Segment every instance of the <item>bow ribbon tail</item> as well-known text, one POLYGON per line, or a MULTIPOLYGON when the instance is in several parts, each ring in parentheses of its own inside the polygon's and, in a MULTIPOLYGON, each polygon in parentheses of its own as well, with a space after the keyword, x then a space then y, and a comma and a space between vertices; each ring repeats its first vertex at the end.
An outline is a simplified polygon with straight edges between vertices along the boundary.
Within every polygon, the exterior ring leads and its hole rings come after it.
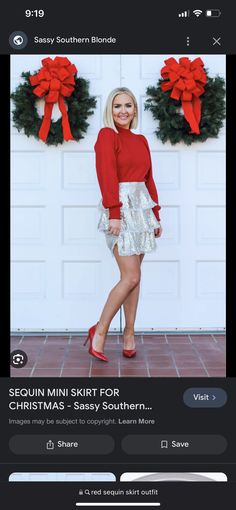
POLYGON ((69 122, 68 116, 64 100, 62 95, 60 95, 58 100, 59 108, 62 114, 62 124, 63 134, 64 140, 68 141, 70 140, 74 140, 74 138, 72 135, 69 122))
POLYGON ((193 101, 192 99, 193 106, 193 110, 196 120, 198 124, 199 125, 201 118, 201 101, 199 97, 193 96, 193 101))
MULTIPOLYGON (((186 101, 182 100, 182 107, 184 112, 184 116, 191 128, 191 133, 198 134, 200 134, 199 125, 199 123, 200 117, 198 121, 195 116, 195 110, 199 116, 199 109, 200 105, 198 106, 197 106, 196 102, 193 110, 193 105, 190 101, 186 101)), ((199 103, 200 103, 200 99, 196 98, 196 100, 198 99, 199 103)))
POLYGON ((39 133, 39 137, 42 141, 46 142, 50 127, 51 122, 51 118, 53 106, 53 103, 46 103, 45 101, 44 111, 44 115, 40 129, 38 135, 39 133))

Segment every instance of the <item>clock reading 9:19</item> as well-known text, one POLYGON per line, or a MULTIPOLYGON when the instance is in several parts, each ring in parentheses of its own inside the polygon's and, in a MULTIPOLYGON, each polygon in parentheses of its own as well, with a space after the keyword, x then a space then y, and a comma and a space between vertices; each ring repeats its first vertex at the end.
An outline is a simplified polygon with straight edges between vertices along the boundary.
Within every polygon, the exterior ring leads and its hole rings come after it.
POLYGON ((34 10, 27 9, 25 12, 25 16, 29 18, 30 17, 40 18, 44 17, 45 13, 44 10, 41 9, 37 10, 38 9, 34 10))

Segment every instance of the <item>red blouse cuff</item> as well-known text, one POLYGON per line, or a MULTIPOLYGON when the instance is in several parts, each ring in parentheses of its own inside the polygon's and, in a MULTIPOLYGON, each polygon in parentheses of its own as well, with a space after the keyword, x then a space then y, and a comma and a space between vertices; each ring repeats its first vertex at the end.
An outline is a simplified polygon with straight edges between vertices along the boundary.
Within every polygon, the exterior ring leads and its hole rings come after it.
POLYGON ((120 207, 118 206, 110 208, 109 209, 109 219, 120 219, 120 207))

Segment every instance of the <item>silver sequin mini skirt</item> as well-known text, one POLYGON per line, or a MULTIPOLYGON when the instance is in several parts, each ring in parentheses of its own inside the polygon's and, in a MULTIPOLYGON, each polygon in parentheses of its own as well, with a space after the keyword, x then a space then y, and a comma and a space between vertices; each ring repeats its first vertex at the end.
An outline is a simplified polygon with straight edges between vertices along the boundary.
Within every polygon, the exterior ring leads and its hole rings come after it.
POLYGON ((152 200, 144 182, 121 182, 119 185, 119 198, 122 203, 121 212, 121 230, 118 236, 113 235, 108 232, 109 226, 109 209, 104 208, 101 200, 98 206, 100 217, 98 224, 98 230, 105 233, 106 242, 114 257, 113 250, 116 243, 118 246, 118 252, 120 256, 128 256, 136 254, 147 253, 156 250, 156 239, 154 235, 154 229, 158 228, 160 225, 151 208, 158 204, 152 200))

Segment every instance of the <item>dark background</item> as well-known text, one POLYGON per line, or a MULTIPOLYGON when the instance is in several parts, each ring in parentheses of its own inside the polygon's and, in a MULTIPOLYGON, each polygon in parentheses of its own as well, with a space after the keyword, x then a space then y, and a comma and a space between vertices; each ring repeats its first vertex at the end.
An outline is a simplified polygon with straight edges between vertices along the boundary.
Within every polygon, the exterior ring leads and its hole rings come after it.
POLYGON ((144 378, 124 380, 112 378, 95 380, 84 378, 74 380, 51 378, 46 382, 44 378, 30 379, 13 379, 2 379, 0 392, 1 406, 1 424, 0 447, 2 468, 5 463, 14 464, 16 470, 17 464, 25 464, 36 463, 38 472, 41 463, 48 471, 50 462, 61 464, 64 470, 67 463, 76 465, 81 464, 83 468, 87 464, 99 467, 101 471, 120 467, 121 472, 128 471, 139 471, 143 469, 142 464, 151 471, 158 471, 165 470, 165 465, 170 471, 175 469, 171 463, 180 467, 176 470, 184 471, 183 464, 195 465, 194 471, 206 470, 204 464, 208 464, 208 471, 225 471, 228 463, 235 464, 236 450, 235 424, 232 418, 235 411, 235 401, 236 379, 205 378, 193 379, 180 378, 174 381, 170 379, 144 378), (219 455, 169 455, 132 455, 124 453, 121 446, 122 439, 128 434, 140 434, 144 435, 159 434, 179 434, 183 435, 196 434, 223 435, 229 444, 225 452, 219 455), (62 455, 47 452, 36 455, 17 455, 9 451, 9 438, 17 434, 44 434, 47 440, 55 434, 68 435, 106 434, 112 436, 115 441, 115 447, 112 453, 105 455, 88 455, 84 454, 62 455), (72 407, 63 411, 11 411, 8 407, 10 401, 43 401, 66 401, 69 405, 76 401, 85 403, 106 401, 113 403, 124 401, 128 403, 144 403, 147 407, 151 407, 153 411, 135 410, 104 411, 100 409, 97 413, 93 411, 76 411, 72 407), (64 397, 8 397, 9 388, 97 388, 120 388, 120 397, 64 397), (33 425, 20 426, 7 424, 9 419, 35 419, 46 418, 60 419, 64 418, 101 419, 107 418, 134 419, 140 418, 156 419, 155 425, 123 425, 95 426, 86 424, 73 426, 56 425, 33 425), (224 388, 229 398, 225 405, 219 408, 191 408, 185 405, 183 398, 184 391, 190 387, 199 388, 224 388))
POLYGON ((155 0, 148 0, 139 4, 133 0, 126 2, 122 0, 116 3, 106 0, 101 0, 97 2, 76 2, 69 1, 62 3, 53 0, 49 2, 41 1, 28 2, 24 0, 13 6, 12 2, 6 3, 3 8, 0 35, 0 47, 2 53, 17 52, 19 50, 10 50, 8 42, 9 35, 14 31, 19 30, 26 32, 29 38, 28 45, 25 49, 25 53, 81 53, 129 53, 194 53, 222 53, 235 54, 236 50, 235 34, 235 26, 236 4, 227 0, 203 5, 197 3, 197 8, 202 10, 204 14, 199 17, 192 15, 188 18, 179 18, 178 13, 187 10, 196 9, 196 3, 191 2, 159 2, 155 0), (44 37, 59 35, 65 37, 73 36, 88 37, 92 35, 102 37, 112 36, 118 39, 116 44, 100 44, 64 46, 42 46, 33 43, 33 35, 44 37), (45 18, 25 18, 24 13, 26 9, 45 9, 45 18), (204 11, 213 7, 221 9, 221 16, 217 18, 207 18, 204 11), (217 37, 221 36, 221 47, 213 44, 213 36, 217 37), (190 47, 186 46, 186 36, 190 36, 190 47))
MULTIPOLYGON (((27 54, 39 53, 60 54, 80 53, 167 54, 227 54, 227 377, 236 375, 234 354, 235 332, 235 260, 235 182, 236 50, 235 25, 236 5, 226 0, 217 4, 197 5, 199 9, 219 8, 223 11, 220 19, 195 18, 179 19, 177 13, 196 6, 189 2, 182 5, 147 0, 143 5, 133 1, 120 1, 116 3, 106 0, 95 2, 73 2, 59 3, 54 0, 44 1, 15 3, 7 2, 1 7, 0 32, 1 149, 1 184, 0 188, 1 224, 1 332, 0 376, 9 377, 10 323, 10 219, 9 215, 10 197, 10 117, 9 113, 10 63, 9 53, 19 53, 9 47, 8 38, 12 31, 21 30, 28 34, 29 44, 23 51, 27 54), (51 46, 33 45, 33 35, 46 36, 109 37, 117 37, 117 44, 103 44, 51 46), (45 18, 24 18, 24 10, 45 9, 45 18), (213 37, 221 37, 221 47, 213 45, 213 37), (186 36, 190 36, 190 47, 186 45, 186 36)), ((7 509, 20 508, 37 510, 53 508, 64 510, 75 509, 78 489, 83 484, 9 483, 5 481, 11 471, 113 471, 118 476, 125 471, 224 471, 232 481, 236 479, 234 420, 236 380, 228 379, 164 380, 153 378, 149 380, 140 378, 135 380, 110 380, 108 384, 120 387, 125 393, 124 400, 135 399, 134 395, 140 395, 139 400, 148 395, 159 407, 157 414, 161 417, 157 430, 169 432, 221 433, 227 437, 230 447, 226 454, 209 463, 209 456, 198 461, 187 456, 173 459, 169 456, 161 459, 139 458, 127 458, 118 447, 115 457, 109 456, 102 464, 100 459, 83 460, 83 465, 63 455, 61 466, 56 465, 60 457, 18 457, 8 452, 8 434, 20 433, 21 428, 8 427, 7 389, 10 384, 16 386, 69 385, 69 380, 13 380, 2 379, 0 387, 1 399, 1 424, 0 447, 1 454, 0 477, 0 487, 2 506, 7 509), (228 404, 222 409, 202 410, 187 409, 180 398, 187 386, 219 386, 227 389, 230 399, 228 404)), ((230 510, 235 508, 235 482, 204 484, 192 483, 159 484, 161 509, 203 509, 230 510)), ((118 442, 122 436, 135 430, 131 427, 127 433, 124 426, 107 431, 101 427, 101 433, 110 433, 118 442)), ((79 385, 93 385, 93 381, 80 379, 79 385)), ((142 433, 153 433, 154 428, 141 427, 142 433)), ((151 484, 145 483, 145 489, 157 487, 156 483, 151 484)), ((104 386, 108 382, 100 379, 98 384, 104 386)), ((98 488, 98 484, 85 484, 90 487, 98 488)), ((140 488, 141 484, 131 485, 140 488)), ((39 413, 34 412, 35 419, 39 413)))
MULTIPOLYGON (((156 501, 161 503, 160 510, 203 510, 209 510, 209 508, 216 510, 234 510, 235 506, 235 484, 219 483, 202 483, 194 482, 170 483, 166 482, 157 484, 132 484, 132 488, 158 488, 159 492, 159 497, 142 498, 146 502, 156 501)), ((79 488, 84 486, 85 484, 65 483, 31 483, 27 484, 27 491, 24 483, 18 483, 0 484, 1 493, 10 510, 21 507, 25 510, 38 510, 54 508, 58 510, 75 510, 82 507, 76 507, 75 503, 82 500, 78 495, 79 488)), ((101 484, 104 489, 114 489, 131 487, 131 484, 116 485, 110 484, 109 485, 101 484)), ((105 501, 103 497, 97 498, 90 498, 86 496, 82 501, 105 501)), ((100 484, 86 484, 86 488, 96 489, 100 488, 100 484)), ((112 497, 105 499, 108 501, 122 501, 121 497, 112 497)), ((138 498, 130 497, 128 501, 142 501, 140 497, 138 498)), ((123 510, 130 510, 131 507, 122 506, 123 510)), ((112 506, 102 508, 112 510, 112 506)))

